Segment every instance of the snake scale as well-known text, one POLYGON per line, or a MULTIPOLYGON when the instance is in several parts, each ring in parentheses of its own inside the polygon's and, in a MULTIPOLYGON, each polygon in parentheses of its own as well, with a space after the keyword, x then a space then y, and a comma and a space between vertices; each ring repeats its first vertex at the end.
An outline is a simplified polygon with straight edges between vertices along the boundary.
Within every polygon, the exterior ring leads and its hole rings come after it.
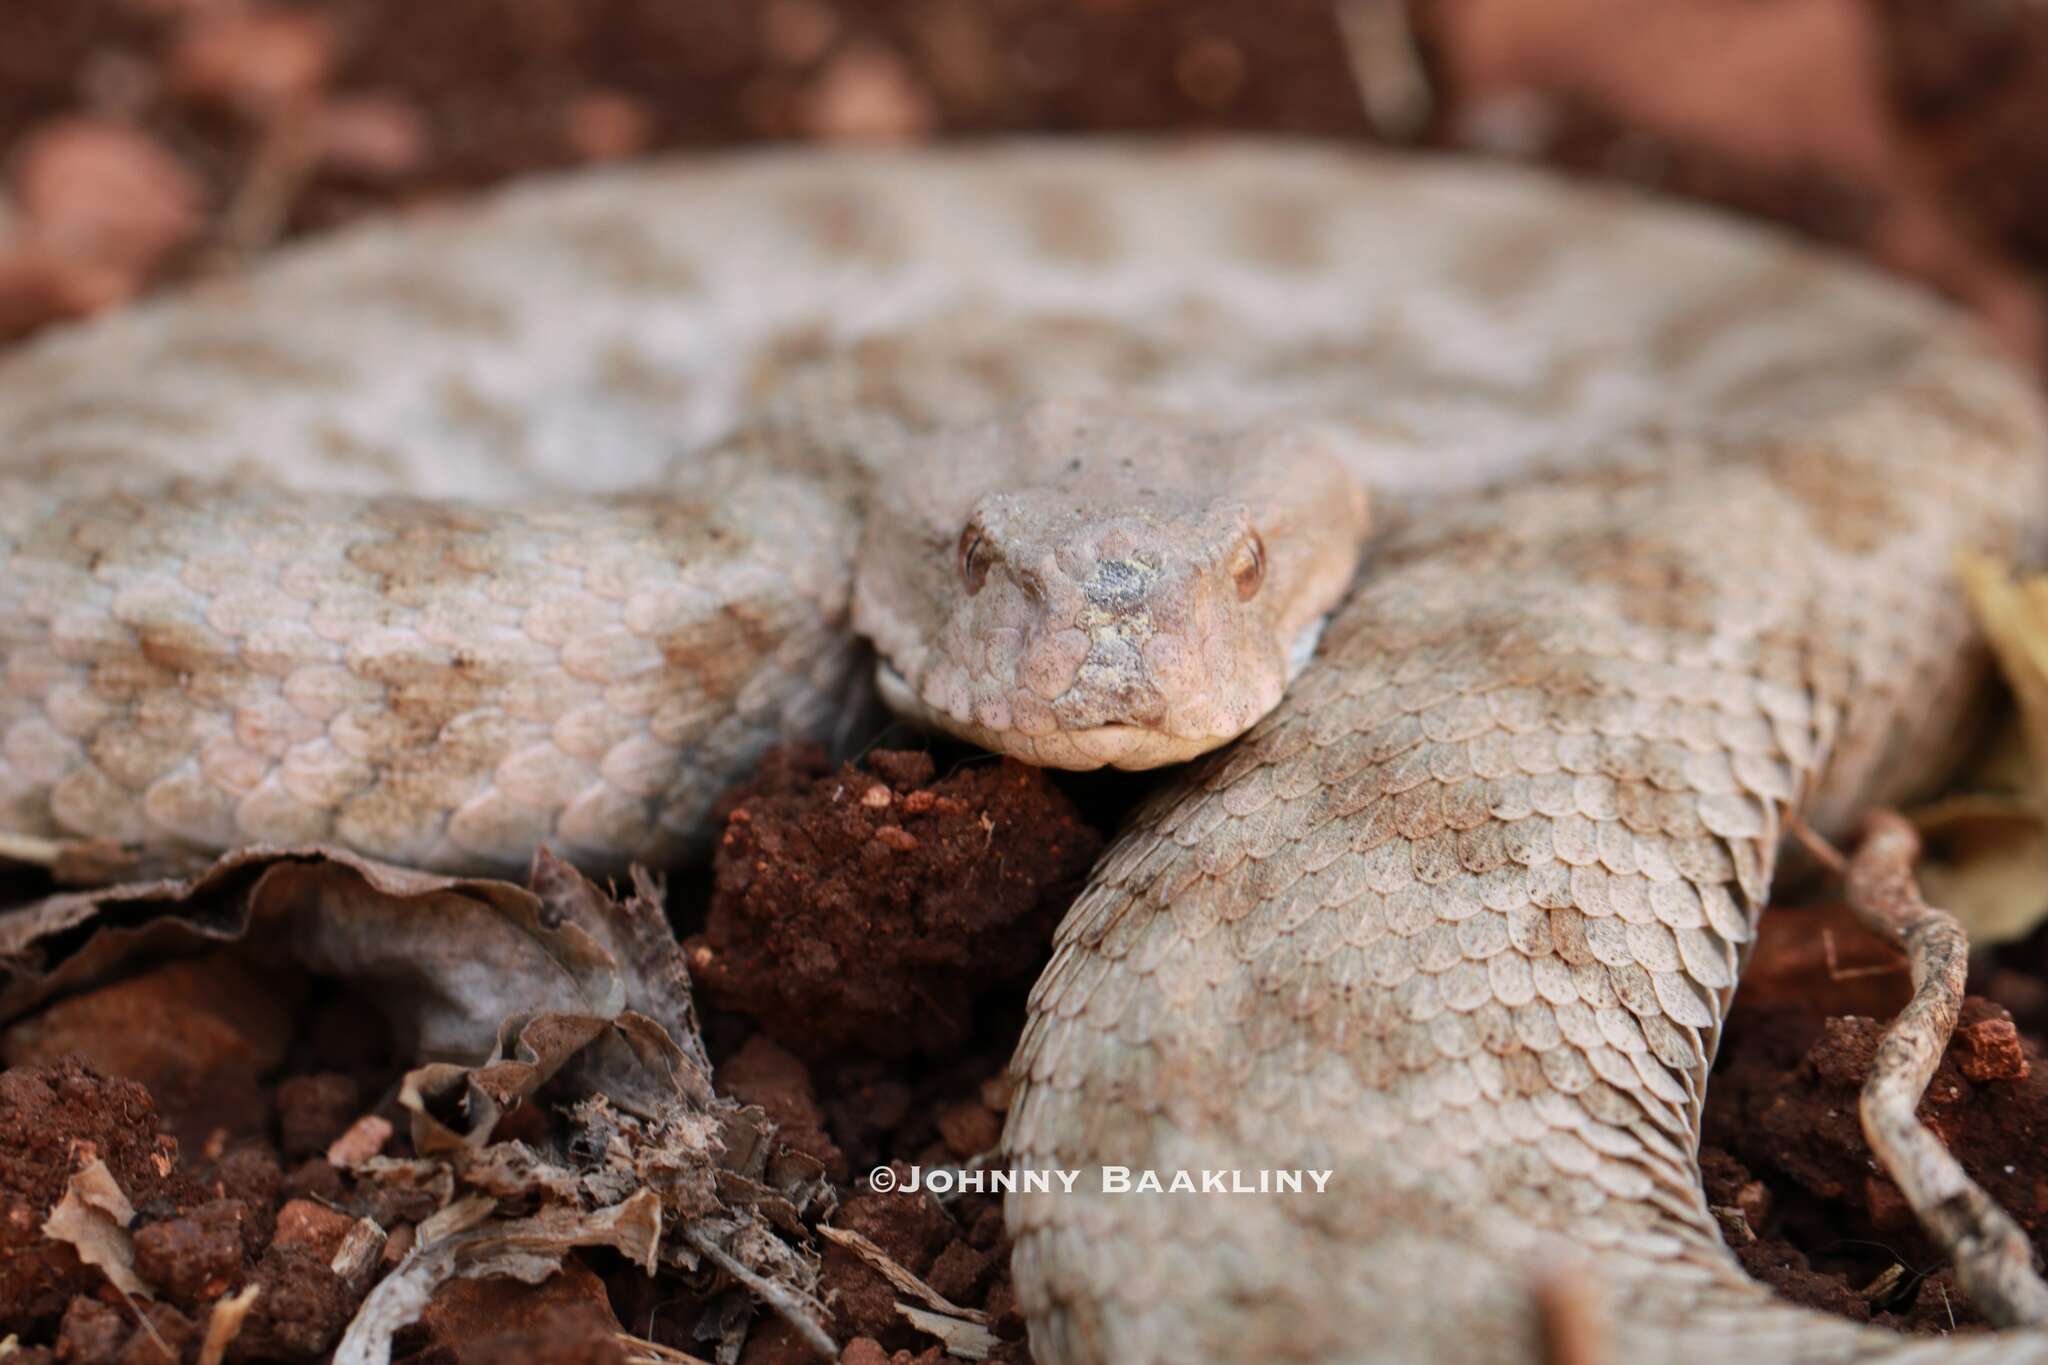
POLYGON ((347 233, 21 349, 0 365, 0 829, 223 849, 240 843, 342 842, 371 855, 431 868, 506 869, 543 840, 587 864, 669 861, 700 847, 710 800, 774 741, 828 735, 865 669, 848 624, 981 584, 988 556, 1028 540, 1029 506, 1001 500, 1006 473, 1101 433, 1141 475, 1146 451, 1263 451, 1356 484, 1374 535, 1307 664, 1311 630, 1247 673, 1223 645, 1153 645, 1191 621, 1203 641, 1319 573, 1321 612, 1349 574, 1360 506, 1350 482, 1314 492, 1300 524, 1257 525, 1266 502, 1174 504, 1083 551, 1061 541, 979 598, 1083 615, 1043 638, 1013 620, 930 688, 979 737, 1076 724, 1123 742, 1180 705, 1127 672, 1250 678, 1284 698, 1240 739, 1164 777, 1061 927, 1015 1065, 1008 1147, 1019 1164, 1163 1169, 1331 1167, 1327 1194, 1013 1197, 1015 1272, 1038 1360, 1527 1359, 1542 1330, 1530 1285, 1540 1267, 1580 1277, 1610 1319, 1616 1360, 2048 1357, 2035 1336, 1913 1343, 1780 1304, 1736 1269, 1707 1214, 1693 1157, 1705 1072, 1792 812, 1837 831, 1867 802, 1923 776, 1957 726, 1981 672, 1951 567, 1959 547, 2023 554, 2043 528, 2043 414, 2028 384, 1935 302, 1823 254, 1736 223, 1506 170, 1385 158, 1316 145, 996 145, 908 154, 779 152, 594 173, 347 233), (862 538, 901 461, 922 461, 912 531, 862 538), (1181 585, 1142 545, 1206 530, 1181 585), (952 527, 956 483, 1011 520, 952 527), (879 587, 853 586, 862 564, 898 557, 879 587), (983 689, 1055 680, 1014 705, 983 689))

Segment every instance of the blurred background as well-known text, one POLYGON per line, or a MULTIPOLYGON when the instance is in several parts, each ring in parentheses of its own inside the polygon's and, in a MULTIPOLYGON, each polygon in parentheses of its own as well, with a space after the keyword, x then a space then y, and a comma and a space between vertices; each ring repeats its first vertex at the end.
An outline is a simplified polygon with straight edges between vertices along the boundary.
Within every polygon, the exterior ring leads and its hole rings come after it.
POLYGON ((1976 309, 2014 350, 2040 363, 2048 235, 2048 6, 2021 0, 995 0, 5 0, 0 45, 0 340, 117 303, 165 280, 226 267, 276 241, 386 207, 418 205, 539 169, 765 139, 897 141, 996 133, 1244 130, 1366 139, 1544 161, 1779 220, 1927 280, 1976 309))

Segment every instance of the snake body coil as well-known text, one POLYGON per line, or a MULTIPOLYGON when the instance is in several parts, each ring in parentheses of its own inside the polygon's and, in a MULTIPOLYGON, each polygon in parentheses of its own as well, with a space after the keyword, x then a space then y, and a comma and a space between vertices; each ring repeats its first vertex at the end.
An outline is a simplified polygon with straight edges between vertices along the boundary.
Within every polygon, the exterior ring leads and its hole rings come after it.
POLYGON ((598 175, 510 194, 472 212, 352 231, 235 278, 37 343, 0 365, 0 829, 207 848, 326 840, 423 867, 505 868, 543 839, 580 861, 670 860, 694 845, 712 797, 775 740, 827 734, 860 661, 847 629, 862 523, 895 451, 1034 399, 1112 401, 1246 425, 1302 421, 1371 494, 1381 534, 1308 668, 1249 735, 1163 783, 1063 925, 1021 1050, 1008 1145, 1021 1163, 1171 1169, 1332 1168, 1324 1195, 1016 1196, 1017 1274, 1039 1360, 1525 1359, 1535 1348, 1530 1266, 1572 1257, 1615 1314, 1618 1360, 1739 1352, 1756 1361, 2033 1352, 2037 1340, 1912 1344, 1778 1304, 1735 1269, 1705 1209, 1693 1156, 1704 1077, 1790 812, 1826 829, 1924 770, 1966 706, 1978 667, 1950 564, 1959 546, 2017 553, 2043 523, 2044 419, 2030 388, 1935 303, 1763 232, 1521 175, 1294 147, 1011 148, 879 158, 785 154, 598 175))

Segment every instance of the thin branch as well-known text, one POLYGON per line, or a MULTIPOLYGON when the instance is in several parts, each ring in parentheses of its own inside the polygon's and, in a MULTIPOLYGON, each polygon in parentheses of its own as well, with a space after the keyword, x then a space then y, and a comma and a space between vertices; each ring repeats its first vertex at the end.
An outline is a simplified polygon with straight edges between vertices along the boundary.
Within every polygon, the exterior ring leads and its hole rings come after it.
POLYGON ((1946 1048, 1959 1015, 1967 969, 1968 938, 1955 918, 1923 902, 1912 872, 1921 844, 1912 824, 1888 809, 1867 816, 1862 842, 1849 862, 1845 890, 1850 909, 1868 926, 1907 952, 1914 995, 1881 1039, 1859 1102, 1861 1125, 1872 1152, 1899 1187, 1930 1237, 1952 1258, 1960 1284, 1990 1320, 2004 1328, 2048 1323, 2048 1287, 2034 1270, 2030 1244, 2024 1232, 1966 1173, 1944 1146, 1916 1117, 1916 1108, 1946 1048))
POLYGON ((881 1247, 857 1231, 820 1224, 816 1230, 819 1235, 851 1251, 898 1290, 920 1300, 930 1308, 942 1314, 985 1326, 992 1320, 986 1312, 956 1305, 888 1255, 881 1247))
POLYGON ((1835 877, 1845 877, 1848 867, 1848 860, 1834 844, 1812 828, 1802 816, 1795 814, 1788 818, 1785 829, 1820 866, 1835 877))
POLYGON ((1421 56, 1407 0, 1338 0, 1334 10, 1353 78, 1370 126, 1379 137, 1394 143, 1413 142, 1425 132, 1434 109, 1434 94, 1421 56))
POLYGON ((753 1270, 728 1252, 696 1224, 688 1224, 682 1230, 683 1239, 749 1290, 792 1326, 809 1346, 823 1359, 834 1360, 839 1356, 839 1349, 816 1316, 814 1305, 779 1283, 753 1270))

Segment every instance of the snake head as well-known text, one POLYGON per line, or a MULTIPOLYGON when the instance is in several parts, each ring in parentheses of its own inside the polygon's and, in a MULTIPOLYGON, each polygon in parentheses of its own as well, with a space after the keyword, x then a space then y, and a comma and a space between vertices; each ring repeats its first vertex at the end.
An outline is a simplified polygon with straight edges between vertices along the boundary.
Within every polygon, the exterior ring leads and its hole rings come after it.
POLYGON ((1147 768, 1184 760, 1235 738, 1271 709, 1312 653, 1322 621, 1351 581, 1366 536, 1365 494, 1317 431, 1300 425, 1225 426, 1184 415, 1100 402, 1045 401, 985 423, 928 434, 880 476, 867 522, 854 596, 854 625, 876 644, 881 696, 900 714, 1043 766, 1147 768))

